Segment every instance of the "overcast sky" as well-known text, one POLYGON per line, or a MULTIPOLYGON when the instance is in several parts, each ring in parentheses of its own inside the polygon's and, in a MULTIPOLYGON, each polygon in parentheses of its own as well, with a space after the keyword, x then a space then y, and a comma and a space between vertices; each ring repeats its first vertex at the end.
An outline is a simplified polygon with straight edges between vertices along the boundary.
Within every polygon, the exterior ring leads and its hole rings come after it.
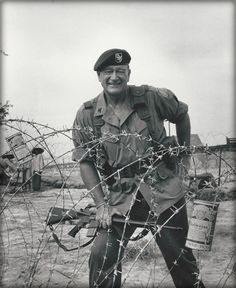
POLYGON ((71 127, 76 111, 83 102, 97 95, 101 90, 96 74, 93 70, 93 66, 98 57, 104 50, 116 47, 128 50, 132 57, 131 64, 132 73, 130 83, 136 85, 147 84, 171 89, 180 100, 188 103, 192 126, 192 133, 198 133, 204 144, 225 144, 225 136, 233 136, 234 90, 233 84, 234 78, 234 41, 233 37, 234 15, 233 1, 194 2, 190 1, 178 2, 141 1, 83 2, 78 1, 68 2, 47 1, 35 3, 5 1, 2 5, 2 49, 8 56, 2 54, 2 96, 4 101, 9 100, 14 107, 10 110, 12 116, 51 125, 56 128, 71 127))

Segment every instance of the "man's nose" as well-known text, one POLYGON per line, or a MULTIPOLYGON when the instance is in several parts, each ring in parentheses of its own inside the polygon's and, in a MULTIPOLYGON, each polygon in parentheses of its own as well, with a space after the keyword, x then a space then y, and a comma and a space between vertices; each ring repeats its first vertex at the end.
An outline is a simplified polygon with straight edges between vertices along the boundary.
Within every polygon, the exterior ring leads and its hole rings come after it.
POLYGON ((117 79, 117 72, 115 71, 113 71, 110 78, 113 80, 113 79, 117 79))

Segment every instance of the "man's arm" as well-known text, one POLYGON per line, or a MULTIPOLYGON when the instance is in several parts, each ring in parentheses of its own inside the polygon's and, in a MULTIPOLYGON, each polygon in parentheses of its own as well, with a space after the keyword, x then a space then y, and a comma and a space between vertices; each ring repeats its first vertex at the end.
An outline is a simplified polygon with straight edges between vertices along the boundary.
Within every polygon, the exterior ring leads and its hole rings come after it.
POLYGON ((99 206, 100 204, 105 202, 104 198, 104 194, 100 183, 100 179, 96 168, 93 162, 91 161, 85 161, 85 160, 80 163, 80 171, 82 179, 87 189, 87 190, 91 190, 91 194, 96 206, 99 206))
POLYGON ((92 119, 93 115, 91 115, 91 109, 86 109, 83 105, 77 113, 76 118, 73 124, 72 136, 75 148, 72 157, 74 161, 80 160, 80 173, 87 190, 91 191, 91 195, 97 207, 96 219, 100 222, 101 226, 105 228, 111 224, 111 218, 108 212, 109 212, 108 206, 104 199, 104 195, 99 175, 94 162, 94 157, 92 156, 94 152, 92 146, 94 145, 93 140, 89 127, 93 127, 92 119))
MULTIPOLYGON (((188 113, 186 113, 176 124, 176 132, 178 140, 179 145, 184 146, 190 146, 191 127, 190 120, 188 113)), ((190 158, 188 154, 186 154, 182 156, 182 163, 187 170, 190 168, 190 158)))
POLYGON ((99 176, 96 168, 94 163, 91 161, 82 160, 80 164, 80 173, 83 181, 86 187, 89 192, 91 189, 91 194, 97 208, 96 218, 101 224, 103 228, 107 228, 106 227, 111 225, 111 218, 109 212, 108 206, 105 201, 104 196, 104 192, 103 192, 99 176))
POLYGON ((188 113, 186 113, 181 119, 181 120, 176 123, 176 130, 178 141, 178 143, 182 146, 189 146, 190 144, 190 138, 191 130, 190 119, 188 113))

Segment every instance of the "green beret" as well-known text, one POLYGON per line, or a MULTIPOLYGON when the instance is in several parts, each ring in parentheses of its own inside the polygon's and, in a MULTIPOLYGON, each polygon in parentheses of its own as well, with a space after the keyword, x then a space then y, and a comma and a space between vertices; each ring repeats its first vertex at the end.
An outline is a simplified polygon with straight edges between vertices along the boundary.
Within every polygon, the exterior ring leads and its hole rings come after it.
POLYGON ((101 54, 94 66, 94 71, 100 71, 106 67, 106 66, 115 65, 122 65, 129 64, 131 59, 131 57, 129 53, 126 50, 114 48, 115 49, 110 49, 101 54))

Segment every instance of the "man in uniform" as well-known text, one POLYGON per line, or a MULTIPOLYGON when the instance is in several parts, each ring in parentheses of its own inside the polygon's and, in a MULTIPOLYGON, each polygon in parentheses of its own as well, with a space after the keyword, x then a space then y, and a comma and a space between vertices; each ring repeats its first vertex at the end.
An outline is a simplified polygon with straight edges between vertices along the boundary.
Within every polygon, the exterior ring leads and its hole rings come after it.
POLYGON ((111 49, 104 52, 95 63, 94 67, 103 90, 98 96, 83 104, 76 116, 73 127, 73 139, 75 147, 72 159, 80 161, 80 168, 81 176, 94 201, 97 208, 96 218, 100 224, 99 232, 93 244, 89 261, 90 272, 89 277, 90 287, 105 287, 109 288, 121 286, 122 261, 125 248, 131 236, 136 228, 128 223, 129 219, 147 222, 154 219, 158 225, 150 229, 162 253, 175 285, 179 288, 204 287, 200 279, 199 272, 191 249, 185 247, 188 225, 186 206, 181 178, 182 167, 187 169, 189 164, 189 157, 186 153, 180 157, 174 148, 178 145, 185 146, 190 145, 190 123, 187 105, 179 100, 170 90, 157 88, 145 85, 139 87, 127 85, 129 81, 131 72, 129 66, 131 55, 124 49, 111 49), (164 119, 176 124, 177 144, 174 137, 167 137, 164 125, 164 119), (124 224, 111 222, 114 215, 124 215, 124 224), (107 184, 103 185, 102 178, 107 184))

